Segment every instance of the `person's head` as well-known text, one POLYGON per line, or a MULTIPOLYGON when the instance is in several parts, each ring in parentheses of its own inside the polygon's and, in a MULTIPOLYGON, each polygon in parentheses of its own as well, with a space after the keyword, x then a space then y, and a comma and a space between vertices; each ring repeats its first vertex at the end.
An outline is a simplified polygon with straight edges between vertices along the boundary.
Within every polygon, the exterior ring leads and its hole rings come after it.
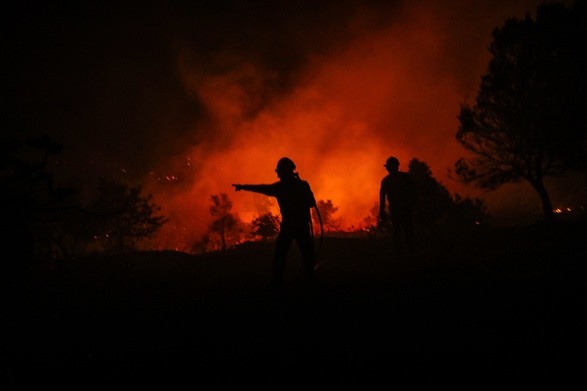
POLYGON ((286 157, 284 157, 278 160, 277 166, 275 170, 279 178, 284 178, 291 177, 295 176, 295 171, 296 167, 294 162, 290 159, 286 157))
POLYGON ((392 156, 390 156, 386 161, 384 165, 388 172, 397 172, 399 169, 399 165, 400 165, 399 161, 396 157, 392 156))

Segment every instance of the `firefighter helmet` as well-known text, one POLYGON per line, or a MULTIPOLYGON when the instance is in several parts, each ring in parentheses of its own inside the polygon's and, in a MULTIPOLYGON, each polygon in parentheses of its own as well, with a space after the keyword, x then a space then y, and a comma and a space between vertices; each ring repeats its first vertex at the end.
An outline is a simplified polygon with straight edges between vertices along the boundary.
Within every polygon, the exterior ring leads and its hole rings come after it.
POLYGON ((276 171, 285 172, 291 171, 292 172, 295 170, 296 166, 294 162, 290 159, 286 157, 284 157, 279 160, 277 164, 276 171))

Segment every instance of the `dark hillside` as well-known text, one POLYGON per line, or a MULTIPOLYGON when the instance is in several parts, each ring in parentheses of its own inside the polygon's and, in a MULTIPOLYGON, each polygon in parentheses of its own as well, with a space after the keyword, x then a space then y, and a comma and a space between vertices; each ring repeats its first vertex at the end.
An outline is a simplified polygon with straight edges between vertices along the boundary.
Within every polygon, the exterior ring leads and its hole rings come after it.
POLYGON ((585 270, 587 227, 585 223, 567 223, 554 226, 536 225, 466 233, 449 237, 444 231, 421 238, 417 253, 402 258, 392 255, 385 237, 355 238, 326 238, 319 252, 318 282, 314 287, 306 284, 296 247, 289 253, 284 290, 277 294, 270 289, 272 243, 248 243, 226 252, 196 256, 174 252, 148 252, 117 256, 95 256, 36 265, 22 283, 8 285, 2 369, 2 381, 14 386, 46 387, 51 384, 81 389, 94 385, 163 385, 167 386, 234 385, 276 386, 321 384, 328 385, 416 385, 461 385, 473 389, 552 383, 559 386, 578 377, 583 369, 579 359, 585 355, 585 270))

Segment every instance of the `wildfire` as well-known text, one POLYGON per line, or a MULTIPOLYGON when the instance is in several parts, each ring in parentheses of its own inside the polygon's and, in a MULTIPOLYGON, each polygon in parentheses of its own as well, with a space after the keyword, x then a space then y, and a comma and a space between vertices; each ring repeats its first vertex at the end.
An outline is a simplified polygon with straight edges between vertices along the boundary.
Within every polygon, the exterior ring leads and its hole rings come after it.
POLYGON ((569 214, 577 215, 581 214, 585 211, 583 206, 579 206, 577 207, 562 207, 554 208, 553 211, 556 214, 560 214, 560 215, 564 214, 571 215, 569 214))
POLYGON ((456 113, 463 100, 466 88, 461 81, 461 71, 451 73, 453 61, 444 59, 448 50, 453 49, 448 27, 416 7, 409 16, 409 29, 401 25, 367 31, 333 52, 310 57, 289 88, 275 90, 276 73, 255 62, 219 55, 214 66, 221 71, 204 75, 187 55, 178 61, 186 88, 196 96, 205 109, 207 118, 194 129, 198 141, 168 160, 165 171, 180 175, 152 175, 155 179, 154 190, 161 183, 174 185, 174 193, 153 192, 162 209, 176 224, 190 227, 191 241, 204 233, 210 220, 209 209, 211 194, 227 193, 233 203, 233 211, 246 222, 268 209, 266 196, 234 194, 231 183, 271 183, 277 180, 273 170, 278 159, 286 155, 293 159, 301 177, 309 182, 317 200, 330 200, 338 209, 342 231, 364 226, 364 220, 378 200, 378 187, 386 172, 382 166, 387 156, 394 155, 400 159, 400 169, 405 171, 411 158, 417 158, 429 164, 437 177, 450 187, 455 182, 445 181, 447 167, 451 167, 461 150, 453 138, 457 125, 456 113))

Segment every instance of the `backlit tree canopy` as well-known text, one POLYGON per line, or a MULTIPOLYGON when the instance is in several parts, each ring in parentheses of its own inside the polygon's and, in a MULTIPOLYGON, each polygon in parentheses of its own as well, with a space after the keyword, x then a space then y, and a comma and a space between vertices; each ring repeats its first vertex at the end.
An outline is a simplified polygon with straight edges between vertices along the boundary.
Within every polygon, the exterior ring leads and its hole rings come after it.
POLYGON ((522 20, 511 18, 493 32, 493 40, 489 48, 492 57, 486 73, 482 78, 475 105, 462 105, 458 118, 460 123, 456 136, 459 143, 472 154, 472 158, 460 158, 455 165, 455 172, 464 183, 472 183, 484 189, 494 189, 505 183, 527 181, 539 194, 545 219, 553 219, 553 210, 548 192, 544 185, 544 177, 559 176, 570 170, 585 170, 587 158, 586 150, 587 132, 585 116, 587 110, 586 59, 587 55, 586 2, 578 2, 571 7, 556 3, 548 3, 538 7, 535 19, 528 15, 522 20))

